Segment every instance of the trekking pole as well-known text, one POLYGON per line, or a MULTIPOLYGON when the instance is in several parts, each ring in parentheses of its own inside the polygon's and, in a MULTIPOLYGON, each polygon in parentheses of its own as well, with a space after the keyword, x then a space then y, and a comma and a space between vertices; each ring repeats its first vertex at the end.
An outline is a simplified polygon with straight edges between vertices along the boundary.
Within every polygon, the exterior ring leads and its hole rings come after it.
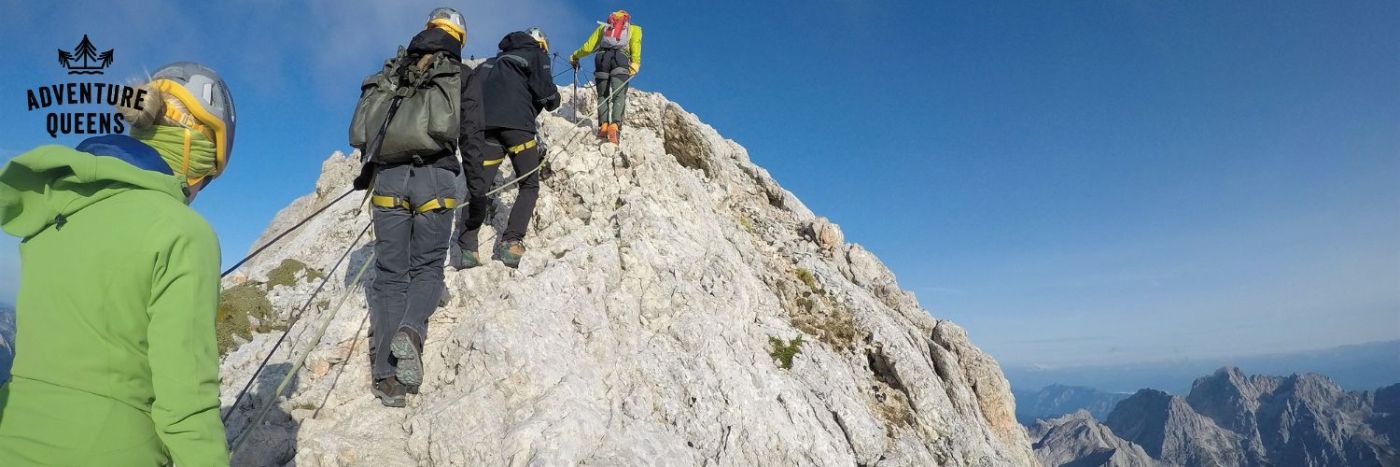
POLYGON ((319 285, 313 291, 287 325, 278 339, 268 351, 266 356, 257 367, 235 399, 228 412, 221 417, 221 421, 226 422, 244 399, 251 387, 278 349, 285 341, 291 330, 308 309, 315 299, 323 289, 339 267, 355 248, 367 232, 372 224, 367 224, 330 269, 326 272, 319 285))
POLYGON ((325 319, 321 324, 314 338, 289 371, 281 380, 265 406, 258 413, 256 417, 249 422, 235 440, 230 452, 230 457, 236 455, 246 440, 263 420, 271 407, 276 405, 277 401, 286 389, 292 378, 300 371, 309 355, 324 336, 326 331, 335 315, 358 287, 362 278, 370 263, 374 261, 375 254, 371 252, 368 256, 355 275, 349 287, 344 291, 335 307, 330 310, 325 319))

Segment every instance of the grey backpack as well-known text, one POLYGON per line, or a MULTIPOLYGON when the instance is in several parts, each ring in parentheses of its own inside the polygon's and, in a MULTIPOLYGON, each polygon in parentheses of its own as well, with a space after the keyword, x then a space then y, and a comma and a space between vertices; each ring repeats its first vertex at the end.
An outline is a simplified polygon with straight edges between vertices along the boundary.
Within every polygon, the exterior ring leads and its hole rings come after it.
POLYGON ((362 94, 356 106, 349 130, 349 143, 363 153, 384 128, 378 151, 368 157, 371 163, 402 163, 412 161, 418 157, 456 149, 459 130, 461 91, 461 66, 457 61, 441 53, 417 57, 409 57, 401 46, 395 58, 387 60, 380 71, 367 77, 362 84, 362 94), (395 99, 401 100, 386 128, 384 124, 395 99))
POLYGON ((599 45, 606 49, 625 50, 629 48, 630 44, 630 38, 631 26, 629 22, 623 24, 621 33, 617 39, 612 38, 611 34, 612 26, 607 23, 600 22, 604 29, 599 45))

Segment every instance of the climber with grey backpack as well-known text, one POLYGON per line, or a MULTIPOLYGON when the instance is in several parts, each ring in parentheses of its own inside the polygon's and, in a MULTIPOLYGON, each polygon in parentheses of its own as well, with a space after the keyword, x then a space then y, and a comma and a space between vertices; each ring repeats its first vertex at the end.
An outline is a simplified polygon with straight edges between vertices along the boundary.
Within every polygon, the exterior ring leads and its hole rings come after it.
POLYGON ((620 143, 621 124, 625 113, 628 84, 639 71, 641 63, 642 27, 632 24, 630 14, 623 9, 609 14, 607 22, 601 22, 584 44, 570 56, 570 64, 577 71, 581 59, 591 54, 595 55, 594 65, 596 90, 598 97, 597 117, 599 126, 599 136, 614 144, 620 143))
POLYGON ((416 394, 423 380, 422 348, 428 320, 444 291, 443 271, 457 198, 457 177, 463 170, 457 151, 467 154, 480 149, 480 94, 468 92, 475 74, 460 58, 467 32, 462 15, 449 7, 432 10, 425 28, 379 70, 364 80, 349 132, 351 145, 361 150, 362 168, 353 188, 368 190, 374 233, 374 278, 367 288, 371 326, 372 392, 388 407, 405 407, 407 394, 416 394))

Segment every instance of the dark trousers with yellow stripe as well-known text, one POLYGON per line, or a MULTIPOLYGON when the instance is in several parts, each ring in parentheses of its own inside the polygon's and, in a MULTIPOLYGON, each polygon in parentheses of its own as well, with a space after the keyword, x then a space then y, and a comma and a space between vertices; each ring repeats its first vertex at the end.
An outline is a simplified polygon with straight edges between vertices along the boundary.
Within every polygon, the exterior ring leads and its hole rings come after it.
MULTIPOLYGON (((485 221, 487 210, 491 202, 485 195, 490 190, 504 160, 509 157, 516 176, 534 170, 540 163, 541 157, 539 149, 535 144, 535 133, 510 129, 492 129, 485 132, 486 142, 483 159, 479 161, 466 161, 467 183, 470 198, 467 207, 459 217, 457 242, 462 251, 478 251, 478 231, 485 221)), ((516 201, 510 212, 506 228, 500 238, 505 241, 523 240, 537 202, 539 187, 539 175, 536 171, 519 182, 516 201)))
POLYGON ((371 355, 373 359, 372 372, 374 378, 383 379, 394 375, 396 362, 388 349, 393 336, 400 328, 410 329, 420 337, 426 337, 427 320, 436 308, 444 288, 443 271, 452 225, 452 213, 456 205, 456 175, 453 171, 438 167, 405 164, 381 168, 376 176, 372 194, 376 277, 370 286, 370 304, 372 327, 371 355))

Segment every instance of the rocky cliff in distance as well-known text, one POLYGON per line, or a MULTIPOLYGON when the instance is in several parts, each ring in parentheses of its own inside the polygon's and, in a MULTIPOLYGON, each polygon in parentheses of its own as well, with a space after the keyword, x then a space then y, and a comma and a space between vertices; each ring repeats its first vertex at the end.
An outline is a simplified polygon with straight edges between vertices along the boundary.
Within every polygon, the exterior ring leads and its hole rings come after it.
MULTIPOLYGON (((750 160, 745 150, 658 94, 633 91, 622 146, 598 145, 588 128, 552 114, 542 117, 542 131, 553 158, 526 244, 530 251, 518 271, 493 262, 484 267, 447 273, 449 296, 431 320, 424 356, 427 372, 422 391, 405 409, 384 408, 369 393, 364 294, 352 289, 347 306, 327 319, 371 250, 359 246, 342 269, 326 271, 370 218, 351 202, 342 202, 258 258, 225 283, 263 289, 275 311, 254 323, 254 329, 274 329, 309 297, 317 272, 333 277, 307 317, 291 327, 289 340, 299 350, 308 346, 321 320, 330 326, 293 380, 294 394, 277 402, 267 424, 252 427, 247 448, 235 454, 235 465, 1036 465, 1026 432, 1014 419, 1014 400, 997 363, 972 344, 959 326, 930 316, 872 253, 844 240, 837 226, 815 215, 750 160), (288 276, 287 259, 311 267, 288 276)), ((245 344, 240 339, 223 359, 223 396, 231 436, 241 432, 293 361, 286 349, 278 352, 255 387, 253 402, 227 407, 277 335, 254 332, 245 344)), ((259 244, 348 189, 356 157, 336 155, 327 160, 314 190, 279 213, 259 244)), ((489 232, 502 228, 514 191, 507 190, 492 209, 489 232)), ((592 96, 580 95, 580 108, 592 107, 592 96)), ((483 253, 495 245, 483 232, 483 253)))
POLYGON ((1082 410, 1056 419, 1040 421, 1031 431, 1032 438, 1038 440, 1034 446, 1038 459, 1046 466, 1071 466, 1156 467, 1164 465, 1147 454, 1142 447, 1116 436, 1111 429, 1100 423, 1087 411, 1082 410))
MULTIPOLYGON (((1190 394, 1183 398, 1147 388, 1120 402, 1102 424, 1122 441, 1140 447, 1153 458, 1169 465, 1194 466, 1400 466, 1400 383, 1375 391, 1347 392, 1323 376, 1313 374, 1293 375, 1288 377, 1248 376, 1232 366, 1196 381, 1190 394)), ((1036 426, 1037 454, 1050 465, 1121 465, 1094 461, 1093 448, 1116 445, 1116 441, 1093 437, 1047 436, 1091 424, 1078 417, 1067 417, 1036 426)))

